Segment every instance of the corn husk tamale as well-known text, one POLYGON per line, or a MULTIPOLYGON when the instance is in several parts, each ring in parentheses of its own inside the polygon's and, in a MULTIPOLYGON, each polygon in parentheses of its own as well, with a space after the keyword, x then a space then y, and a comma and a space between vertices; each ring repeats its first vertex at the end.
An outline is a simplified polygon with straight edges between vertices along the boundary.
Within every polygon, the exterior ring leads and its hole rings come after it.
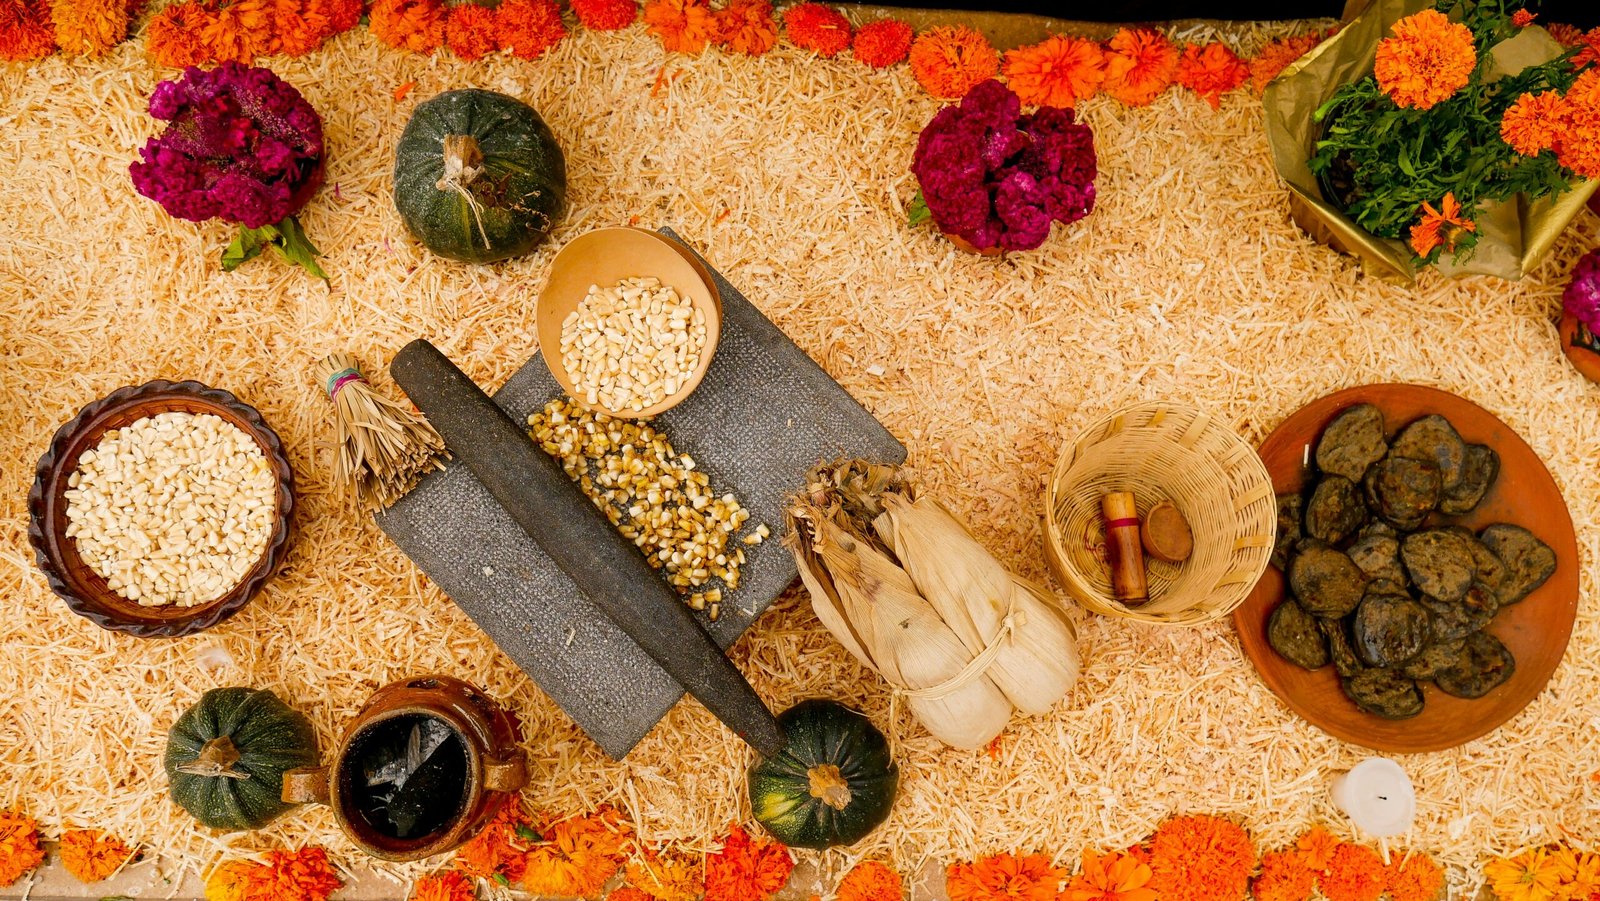
POLYGON ((1001 641, 988 673, 1016 708, 1029 715, 1043 714, 1060 701, 1076 682, 1080 666, 1074 631, 1069 622, 1041 598, 1039 589, 1008 571, 978 542, 954 515, 934 499, 896 492, 882 497, 885 512, 874 520, 874 528, 893 551, 920 592, 975 655, 1001 637, 1001 641), (999 634, 1010 618, 1011 634, 1003 639, 999 634))
POLYGON ((963 749, 981 748, 999 734, 1009 719, 1012 708, 996 685, 982 673, 959 679, 974 657, 915 588, 909 577, 879 549, 845 529, 823 508, 800 505, 790 510, 796 538, 793 548, 803 581, 811 595, 818 618, 858 660, 907 694, 908 707, 929 732, 942 742, 963 749), (919 692, 947 686, 931 696, 919 692))
POLYGON ((998 734, 1014 705, 1030 715, 1044 712, 1061 699, 1076 680, 1079 666, 1073 629, 1036 588, 1010 574, 948 511, 931 498, 921 498, 896 469, 858 461, 847 461, 817 467, 806 491, 790 504, 794 554, 820 620, 853 654, 904 692, 928 730, 949 744, 970 748, 998 734), (957 736, 957 712, 967 718, 957 736), (931 709, 924 706, 929 699, 947 702, 931 709), (973 718, 980 708, 991 716, 973 718))

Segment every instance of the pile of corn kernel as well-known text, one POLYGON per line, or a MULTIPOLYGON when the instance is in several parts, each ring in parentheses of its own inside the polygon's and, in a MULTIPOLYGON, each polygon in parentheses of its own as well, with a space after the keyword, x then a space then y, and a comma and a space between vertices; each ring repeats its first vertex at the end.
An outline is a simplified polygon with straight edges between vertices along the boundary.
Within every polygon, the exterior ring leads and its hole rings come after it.
POLYGON ((642 550, 652 567, 666 571, 668 580, 694 610, 705 610, 713 621, 719 618, 724 592, 738 589, 747 546, 758 545, 771 534, 764 523, 741 535, 751 515, 732 494, 715 495, 708 478, 690 455, 676 453, 667 437, 647 422, 616 418, 587 410, 563 397, 528 416, 530 437, 555 459, 620 532, 642 550), (718 579, 723 587, 706 587, 718 579))

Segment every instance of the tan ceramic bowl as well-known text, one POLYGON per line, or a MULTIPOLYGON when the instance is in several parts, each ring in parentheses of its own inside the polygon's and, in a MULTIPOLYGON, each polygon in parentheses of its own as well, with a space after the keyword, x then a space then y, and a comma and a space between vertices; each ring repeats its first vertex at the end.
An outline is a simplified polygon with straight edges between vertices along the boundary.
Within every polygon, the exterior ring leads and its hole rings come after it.
POLYGON ((706 319, 707 339, 698 364, 678 392, 643 410, 612 410, 594 405, 595 410, 617 417, 641 419, 653 417, 681 403, 701 384, 715 353, 721 328, 721 299, 710 278, 681 245, 655 232, 632 227, 611 227, 588 232, 570 241, 554 258, 548 281, 536 303, 536 328, 541 356, 560 387, 578 403, 590 407, 563 366, 560 350, 562 323, 586 296, 590 285, 608 286, 630 277, 654 277, 690 300, 706 319))

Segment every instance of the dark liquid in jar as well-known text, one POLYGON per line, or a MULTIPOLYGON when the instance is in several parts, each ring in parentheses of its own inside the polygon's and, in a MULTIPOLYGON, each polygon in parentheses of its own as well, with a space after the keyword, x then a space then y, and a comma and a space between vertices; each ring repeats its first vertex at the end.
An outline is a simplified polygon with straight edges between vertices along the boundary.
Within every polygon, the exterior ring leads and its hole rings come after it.
POLYGON ((441 720, 420 713, 392 718, 364 729, 351 743, 342 780, 350 810, 381 835, 404 841, 422 841, 444 830, 463 812, 468 788, 468 754, 460 734, 441 720))

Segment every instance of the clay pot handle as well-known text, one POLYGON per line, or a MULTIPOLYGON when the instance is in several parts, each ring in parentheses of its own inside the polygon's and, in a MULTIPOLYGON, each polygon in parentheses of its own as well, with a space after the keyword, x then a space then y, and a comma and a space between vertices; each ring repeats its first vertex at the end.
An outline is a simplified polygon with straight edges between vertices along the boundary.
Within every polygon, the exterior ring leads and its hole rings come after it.
POLYGON ((519 749, 506 759, 489 761, 485 767, 484 776, 484 787, 490 791, 515 792, 523 788, 527 781, 527 770, 525 754, 519 749))
POLYGON ((328 804, 330 800, 330 791, 327 767, 294 768, 284 774, 280 797, 283 802, 295 804, 304 803, 328 804))

